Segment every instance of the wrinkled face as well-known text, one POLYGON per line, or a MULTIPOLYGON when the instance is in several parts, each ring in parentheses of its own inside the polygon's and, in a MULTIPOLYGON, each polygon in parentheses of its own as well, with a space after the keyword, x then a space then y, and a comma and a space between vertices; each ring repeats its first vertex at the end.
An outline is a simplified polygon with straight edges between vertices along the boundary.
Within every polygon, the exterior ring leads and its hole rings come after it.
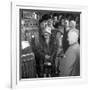
POLYGON ((44 38, 47 39, 51 38, 50 37, 50 34, 46 32, 44 34, 44 38))

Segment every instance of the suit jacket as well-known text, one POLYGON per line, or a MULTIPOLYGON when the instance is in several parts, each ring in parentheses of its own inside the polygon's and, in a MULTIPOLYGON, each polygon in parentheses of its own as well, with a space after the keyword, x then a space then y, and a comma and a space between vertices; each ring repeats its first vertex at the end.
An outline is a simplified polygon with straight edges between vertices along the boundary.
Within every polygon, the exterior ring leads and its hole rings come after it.
POLYGON ((60 62, 60 68, 59 66, 60 72, 60 76, 80 76, 80 48, 78 43, 74 43, 76 44, 71 45, 68 49, 65 54, 65 56, 60 62))

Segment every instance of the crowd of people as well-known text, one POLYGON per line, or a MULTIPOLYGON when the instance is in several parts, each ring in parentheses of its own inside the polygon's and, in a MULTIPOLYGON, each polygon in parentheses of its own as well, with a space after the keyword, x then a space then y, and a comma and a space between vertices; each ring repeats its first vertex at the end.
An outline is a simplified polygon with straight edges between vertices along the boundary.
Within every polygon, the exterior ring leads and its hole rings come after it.
MULTIPOLYGON (((80 76, 80 29, 80 23, 78 23, 79 20, 75 19, 78 17, 73 18, 69 16, 70 17, 66 18, 62 15, 56 15, 52 17, 53 16, 46 14, 48 15, 43 15, 41 19, 39 21, 39 35, 37 40, 33 34, 32 36, 32 40, 29 41, 27 38, 31 36, 29 35, 27 31, 25 34, 26 36, 26 40, 30 42, 28 43, 31 45, 26 44, 25 46, 30 46, 30 48, 26 49, 27 51, 31 49, 33 53, 34 58, 34 64, 32 64, 32 68, 33 67, 31 71, 34 71, 33 77, 54 77, 71 76, 80 76)), ((26 65, 30 66, 31 64, 29 63, 26 65)))

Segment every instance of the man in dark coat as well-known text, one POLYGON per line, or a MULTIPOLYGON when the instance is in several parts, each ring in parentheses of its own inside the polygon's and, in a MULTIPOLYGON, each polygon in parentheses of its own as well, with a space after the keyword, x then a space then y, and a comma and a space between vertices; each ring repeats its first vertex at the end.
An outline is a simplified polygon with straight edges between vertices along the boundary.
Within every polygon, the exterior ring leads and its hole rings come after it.
POLYGON ((80 47, 78 41, 78 32, 73 30, 71 30, 70 32, 69 30, 68 37, 69 45, 70 45, 65 54, 63 58, 60 62, 60 68, 59 66, 60 72, 60 76, 80 76, 80 47))
POLYGON ((41 39, 38 41, 40 41, 39 45, 36 47, 35 45, 33 49, 34 50, 37 66, 37 71, 38 77, 47 77, 47 75, 50 76, 54 76, 54 65, 55 67, 54 63, 55 64, 54 60, 55 60, 57 48, 56 50, 57 47, 56 44, 53 40, 51 33, 51 28, 47 26, 45 29, 45 31, 44 29, 42 34, 44 35, 41 35, 39 39, 41 39))

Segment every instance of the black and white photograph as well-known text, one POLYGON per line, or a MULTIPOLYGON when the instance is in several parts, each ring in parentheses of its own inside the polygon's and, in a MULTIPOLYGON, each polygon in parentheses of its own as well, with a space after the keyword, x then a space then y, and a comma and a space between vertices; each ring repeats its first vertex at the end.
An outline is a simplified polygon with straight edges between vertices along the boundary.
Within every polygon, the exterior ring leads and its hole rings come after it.
POLYGON ((26 9, 20 9, 19 12, 19 17, 20 17, 19 21, 20 29, 19 27, 20 41, 20 79, 40 78, 44 78, 59 77, 65 77, 76 76, 80 76, 80 16, 81 12, 67 11, 44 10, 26 9))
POLYGON ((32 90, 90 90, 90 36, 90 29, 89 25, 90 21, 90 5, 89 0, 1 0, 0 5, 1 9, 0 20, 1 25, 0 29, 0 43, 0 53, 0 70, 0 82, 0 90, 32 90))

